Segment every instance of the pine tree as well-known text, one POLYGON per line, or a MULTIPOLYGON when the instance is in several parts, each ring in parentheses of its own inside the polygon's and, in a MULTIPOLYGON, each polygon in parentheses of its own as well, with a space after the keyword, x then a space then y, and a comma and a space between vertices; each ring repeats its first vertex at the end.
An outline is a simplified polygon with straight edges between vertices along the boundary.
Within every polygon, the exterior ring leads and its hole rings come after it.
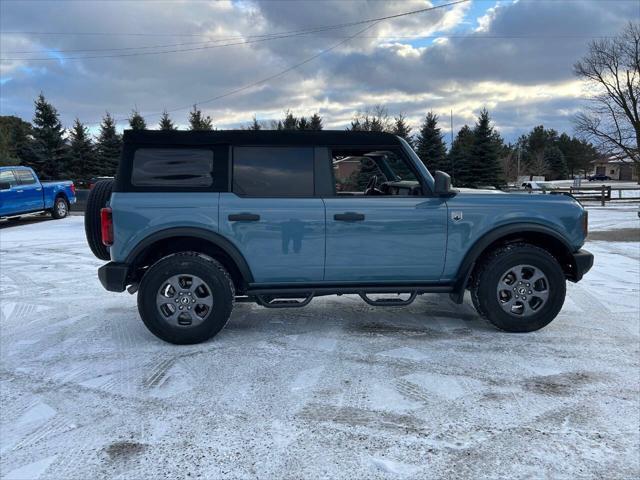
POLYGON ((307 121, 306 117, 300 117, 298 121, 297 128, 299 130, 308 130, 310 125, 308 119, 307 121))
POLYGON ((87 128, 76 118, 74 125, 69 132, 69 142, 70 140, 67 168, 68 173, 73 179, 86 180, 98 174, 96 162, 95 151, 90 137, 87 128))
POLYGON ((66 145, 63 138, 64 132, 57 111, 45 98, 42 92, 35 101, 35 112, 33 122, 33 141, 28 150, 27 158, 25 158, 24 164, 33 167, 42 179, 53 179, 64 173, 66 154, 66 145))
POLYGON ((262 129, 262 125, 258 122, 256 115, 254 115, 252 121, 252 122, 248 127, 247 129, 250 130, 254 131, 258 131, 262 129))
POLYGON ((440 128, 437 126, 438 118, 433 112, 429 112, 426 116, 419 130, 416 141, 416 152, 424 164, 432 173, 439 170, 450 172, 450 165, 447 159, 447 155, 446 148, 440 128))
POLYGON ((209 131, 213 130, 213 126, 212 119, 208 116, 203 116, 202 111, 194 104, 193 109, 190 113, 189 122, 189 129, 193 131, 209 131))
POLYGON ((558 146, 553 145, 545 149, 544 155, 544 159, 549 168, 550 174, 549 180, 567 179, 568 174, 568 170, 566 161, 563 152, 558 146))
POLYGON ((18 165, 23 162, 23 158, 31 143, 32 133, 32 128, 31 124, 15 116, 0 116, 0 165, 18 165))
POLYGON ((452 183, 456 186, 466 186, 472 183, 473 178, 471 174, 471 152, 474 140, 474 135, 472 130, 465 124, 460 130, 454 140, 448 155, 448 162, 450 166, 450 170, 452 179, 452 183))
POLYGON ((285 117, 282 121, 281 126, 282 124, 282 130, 294 130, 297 128, 298 124, 298 120, 288 109, 285 113, 285 117))
POLYGON ((501 140, 492 127, 488 111, 484 108, 481 112, 473 132, 474 136, 474 140, 471 152, 471 185, 476 186, 499 186, 503 183, 499 158, 501 140))
POLYGON ((144 119, 137 110, 133 110, 131 115, 129 119, 129 125, 132 130, 145 130, 147 127, 146 123, 144 119))
POLYGON ((116 172, 120 158, 122 146, 122 141, 121 136, 117 134, 115 121, 111 115, 107 112, 100 126, 100 132, 96 144, 96 155, 97 163, 96 174, 104 176, 114 176, 116 172))
POLYGON ((309 130, 323 130, 322 118, 320 117, 318 113, 314 113, 310 119, 309 128, 309 130))
POLYGON ((407 141, 409 145, 413 145, 413 139, 411 133, 412 128, 407 124, 404 116, 401 112, 398 116, 394 117, 394 123, 392 133, 402 138, 407 141))
POLYGON ((159 122, 159 130, 166 131, 172 131, 177 130, 177 127, 175 126, 173 122, 170 118, 166 109, 163 113, 159 122))

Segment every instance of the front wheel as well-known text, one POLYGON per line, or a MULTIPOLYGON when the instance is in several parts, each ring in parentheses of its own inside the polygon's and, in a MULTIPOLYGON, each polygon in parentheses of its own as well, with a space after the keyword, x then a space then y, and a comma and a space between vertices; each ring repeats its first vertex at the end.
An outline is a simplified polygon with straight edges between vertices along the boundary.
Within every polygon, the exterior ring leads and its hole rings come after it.
POLYGON ((60 219, 64 218, 68 215, 69 211, 69 206, 65 198, 61 197, 57 197, 54 203, 53 209, 51 210, 51 214, 54 219, 60 219))
POLYGON ((497 249, 488 255, 475 271, 471 288, 472 299, 478 313, 498 328, 510 332, 531 332, 545 327, 556 317, 563 305, 566 293, 566 283, 564 273, 558 261, 546 250, 529 244, 519 243, 505 246, 497 249))
POLYGON ((223 266, 217 261, 193 252, 184 252, 165 257, 154 264, 144 275, 138 293, 138 307, 141 318, 149 330, 162 340, 175 344, 193 344, 203 342, 216 335, 226 324, 232 311, 235 295, 233 283, 223 266))

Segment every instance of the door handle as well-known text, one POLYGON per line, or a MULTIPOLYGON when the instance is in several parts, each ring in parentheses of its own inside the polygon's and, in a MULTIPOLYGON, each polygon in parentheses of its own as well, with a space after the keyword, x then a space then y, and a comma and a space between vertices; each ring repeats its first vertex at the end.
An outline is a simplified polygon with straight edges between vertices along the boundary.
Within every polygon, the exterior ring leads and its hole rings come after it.
POLYGON ((344 221, 348 222, 361 221, 365 220, 365 215, 363 214, 352 212, 346 212, 342 214, 335 214, 334 216, 334 220, 337 221, 344 221))
POLYGON ((21 193, 24 191, 22 190, 17 190, 17 193, 21 193))
POLYGON ((228 220, 231 221, 259 221, 260 219, 260 215, 248 213, 240 213, 238 214, 232 214, 228 215, 228 220))

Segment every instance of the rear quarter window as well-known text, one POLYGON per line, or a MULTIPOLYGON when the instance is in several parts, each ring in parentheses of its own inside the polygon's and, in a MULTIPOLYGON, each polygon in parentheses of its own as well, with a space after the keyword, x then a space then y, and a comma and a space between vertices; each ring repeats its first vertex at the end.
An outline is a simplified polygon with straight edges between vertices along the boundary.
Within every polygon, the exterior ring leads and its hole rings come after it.
POLYGON ((32 172, 28 170, 16 170, 15 173, 20 183, 20 184, 24 185, 35 184, 36 180, 32 172))
POLYGON ((135 186, 146 187, 210 187, 213 183, 214 152, 210 149, 201 148, 140 148, 135 151, 132 168, 131 184, 135 186))
POLYGON ((233 192, 241 196, 262 197, 302 197, 314 195, 314 150, 310 147, 234 147, 233 152, 233 192))

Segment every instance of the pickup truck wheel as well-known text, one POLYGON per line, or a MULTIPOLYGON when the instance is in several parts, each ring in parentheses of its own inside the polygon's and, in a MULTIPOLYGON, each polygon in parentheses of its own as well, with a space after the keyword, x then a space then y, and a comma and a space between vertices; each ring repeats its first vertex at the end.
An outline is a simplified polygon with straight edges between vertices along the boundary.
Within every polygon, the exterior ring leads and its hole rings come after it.
POLYGON ((107 205, 112 193, 113 180, 103 180, 96 183, 90 192, 87 201, 84 220, 86 240, 89 246, 94 255, 101 260, 110 260, 110 254, 108 248, 102 243, 101 232, 101 224, 100 211, 107 205))
POLYGON ((186 252, 165 257, 154 264, 146 273, 141 281, 138 293, 138 309, 143 322, 152 333, 164 341, 175 344, 192 344, 204 342, 217 334, 226 324, 232 312, 235 295, 233 282, 223 266, 213 259, 191 252, 186 252))
POLYGON ((544 249, 524 243, 518 243, 505 246, 497 249, 488 255, 475 272, 471 291, 472 299, 478 313, 498 328, 510 332, 531 332, 542 328, 547 325, 557 316, 563 305, 566 293, 566 283, 564 273, 558 261, 544 249))
POLYGON ((64 197, 57 197, 52 208, 51 213, 52 218, 56 219, 60 219, 64 218, 68 215, 69 209, 69 205, 64 197))

